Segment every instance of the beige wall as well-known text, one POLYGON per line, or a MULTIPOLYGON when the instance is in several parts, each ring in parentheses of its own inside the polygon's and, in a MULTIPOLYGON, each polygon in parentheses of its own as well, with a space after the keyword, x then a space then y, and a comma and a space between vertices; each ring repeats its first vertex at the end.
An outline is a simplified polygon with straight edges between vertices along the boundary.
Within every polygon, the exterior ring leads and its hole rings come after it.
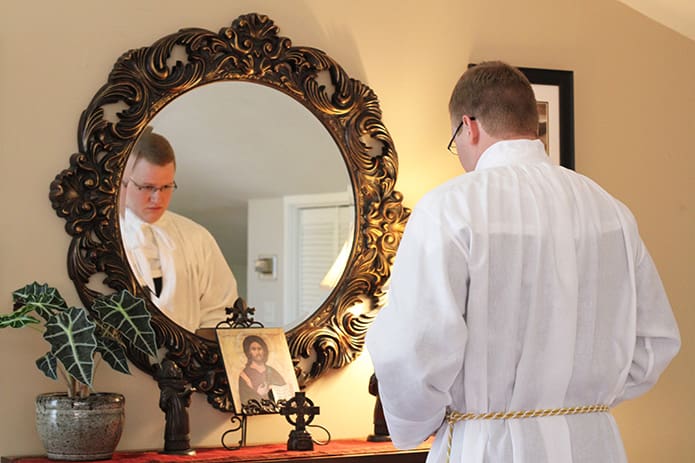
MULTIPOLYGON (((692 141, 695 125, 695 44, 612 0, 467 0, 421 0, 187 1, 1 0, 0 27, 0 193, 4 199, 0 245, 0 296, 8 311, 11 291, 34 279, 59 286, 68 300, 78 302, 66 273, 67 234, 48 202, 48 185, 75 150, 78 116, 104 81, 115 59, 127 49, 148 45, 165 34, 190 25, 217 31, 244 12, 268 13, 295 45, 312 45, 327 51, 353 76, 370 85, 380 97, 384 118, 398 149, 401 169, 398 187, 411 207, 427 189, 461 172, 456 160, 444 150, 450 134, 446 105, 450 89, 468 62, 497 58, 528 67, 570 69, 575 71, 576 169, 596 179, 634 210, 644 237, 660 269, 685 340, 682 352, 652 392, 615 410, 631 462, 690 462, 695 449, 690 433, 695 412, 693 362, 694 308, 690 290, 695 236, 692 141)), ((34 430, 33 399, 38 393, 60 389, 60 385, 43 378, 32 364, 46 349, 38 334, 25 330, 0 332, 0 392, 0 455, 40 453, 42 449, 34 430)), ((366 392, 370 366, 366 354, 350 367, 319 382, 307 392, 322 409, 317 422, 330 428, 335 438, 367 436, 371 429, 372 398, 366 392)), ((98 388, 123 392, 127 398, 127 423, 120 450, 161 447, 164 425, 156 385, 140 371, 129 377, 102 368, 98 373, 98 388)), ((213 410, 198 396, 191 407, 192 439, 195 446, 215 446, 227 425, 226 416, 213 410)), ((249 442, 284 441, 290 428, 279 416, 249 418, 249 442)))

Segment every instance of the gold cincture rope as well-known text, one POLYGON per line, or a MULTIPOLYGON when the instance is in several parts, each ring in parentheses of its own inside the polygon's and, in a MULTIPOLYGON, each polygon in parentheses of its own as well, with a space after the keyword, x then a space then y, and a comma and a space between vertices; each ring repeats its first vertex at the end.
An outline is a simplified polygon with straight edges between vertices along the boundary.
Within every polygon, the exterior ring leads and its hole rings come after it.
POLYGON ((589 413, 608 412, 610 408, 606 405, 599 404, 595 405, 549 409, 545 409, 518 411, 502 412, 472 413, 463 413, 448 409, 444 419, 449 423, 448 434, 447 463, 449 463, 453 436, 454 424, 460 421, 475 420, 500 420, 530 418, 553 416, 583 414, 589 413))

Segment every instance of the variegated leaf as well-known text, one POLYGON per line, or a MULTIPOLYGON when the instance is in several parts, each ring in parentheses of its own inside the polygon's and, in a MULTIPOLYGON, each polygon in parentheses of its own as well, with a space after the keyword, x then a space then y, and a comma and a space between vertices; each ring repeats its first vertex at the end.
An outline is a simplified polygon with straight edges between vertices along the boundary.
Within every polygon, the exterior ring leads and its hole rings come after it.
POLYGON ((38 319, 28 314, 33 310, 31 306, 24 306, 19 309, 9 314, 4 315, 0 315, 0 328, 10 327, 15 328, 20 328, 30 324, 36 324, 41 322, 38 319))
POLYGON ((102 359, 108 363, 113 369, 122 373, 129 374, 130 373, 125 352, 122 346, 116 341, 106 338, 98 338, 97 350, 101 355, 102 359))
POLYGON ((67 304, 56 289, 45 284, 34 283, 25 286, 13 292, 13 300, 16 306, 27 306, 36 311, 44 320, 48 320, 52 315, 67 309, 67 304))
POLYGON ((51 345, 51 352, 64 366, 68 374, 83 383, 92 386, 93 370, 93 356, 96 348, 95 325, 88 317, 85 309, 73 307, 64 312, 50 318, 46 325, 44 337, 51 345))
POLYGON ((157 345, 155 335, 151 325, 151 317, 144 300, 136 297, 125 289, 115 294, 96 300, 92 307, 101 322, 115 330, 134 347, 147 355, 156 356, 157 345))
POLYGON ((48 377, 55 380, 57 379, 57 360, 55 356, 49 352, 42 357, 36 360, 36 364, 39 369, 48 377))

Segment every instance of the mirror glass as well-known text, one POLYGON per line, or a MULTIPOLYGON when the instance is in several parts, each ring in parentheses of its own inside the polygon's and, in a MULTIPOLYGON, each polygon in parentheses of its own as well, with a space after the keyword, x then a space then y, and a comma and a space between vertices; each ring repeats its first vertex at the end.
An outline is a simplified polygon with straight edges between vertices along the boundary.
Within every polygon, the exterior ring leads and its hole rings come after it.
POLYGON ((257 310, 254 318, 268 327, 292 328, 312 313, 323 303, 343 271, 346 259, 337 260, 342 249, 350 251, 354 219, 354 202, 351 184, 341 152, 328 131, 310 111, 288 95, 266 86, 243 81, 223 81, 202 86, 180 96, 163 108, 150 122, 153 131, 167 138, 176 153, 176 181, 178 188, 172 196, 169 209, 193 220, 207 228, 215 238, 236 279, 239 295, 257 310))

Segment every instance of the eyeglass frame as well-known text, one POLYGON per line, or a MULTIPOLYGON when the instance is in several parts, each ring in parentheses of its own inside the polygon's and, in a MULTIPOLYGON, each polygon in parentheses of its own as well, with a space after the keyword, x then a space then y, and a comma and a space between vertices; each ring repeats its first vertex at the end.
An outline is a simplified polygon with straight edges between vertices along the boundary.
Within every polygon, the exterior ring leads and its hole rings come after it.
POLYGON ((140 193, 144 191, 150 196, 157 192, 164 194, 172 194, 178 187, 175 181, 169 184, 158 187, 151 185, 142 185, 138 183, 131 177, 129 177, 129 181, 133 183, 140 193))
MULTIPOLYGON (((459 132, 463 126, 463 118, 461 121, 454 132, 447 146, 447 150, 452 154, 454 155, 458 155, 458 153, 454 143, 457 136, 459 132)), ((468 116, 471 121, 475 121, 477 117, 473 116, 468 116)))

